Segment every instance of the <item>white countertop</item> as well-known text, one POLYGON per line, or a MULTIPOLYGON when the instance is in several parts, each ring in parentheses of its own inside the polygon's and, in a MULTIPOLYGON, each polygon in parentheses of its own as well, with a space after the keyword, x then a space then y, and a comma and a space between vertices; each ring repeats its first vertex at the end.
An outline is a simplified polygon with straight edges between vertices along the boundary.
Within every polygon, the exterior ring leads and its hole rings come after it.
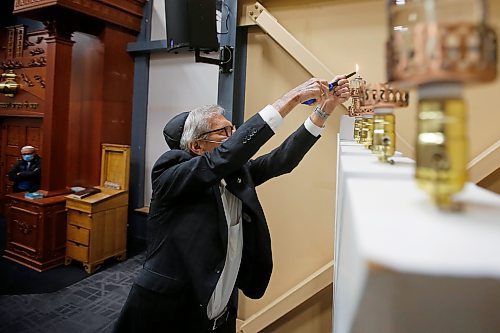
POLYGON ((443 212, 436 207, 427 193, 418 187, 414 178, 416 162, 398 153, 393 157, 395 165, 380 162, 376 156, 352 139, 352 121, 346 121, 339 135, 337 157, 337 193, 334 244, 334 313, 333 329, 334 333, 387 333, 498 332, 500 320, 496 314, 500 311, 500 212, 500 196, 468 182, 463 191, 454 196, 454 201, 462 204, 464 210, 457 212, 443 212))
POLYGON ((393 179, 389 181, 382 179, 366 179, 352 178, 346 180, 347 195, 353 200, 349 200, 355 232, 361 255, 368 261, 379 264, 398 271, 435 275, 489 277, 500 278, 500 196, 469 183, 462 192, 457 195, 455 201, 463 202, 463 212, 444 212, 437 209, 426 193, 418 188, 414 180, 400 179, 393 179), (354 200, 362 195, 370 200, 354 200))

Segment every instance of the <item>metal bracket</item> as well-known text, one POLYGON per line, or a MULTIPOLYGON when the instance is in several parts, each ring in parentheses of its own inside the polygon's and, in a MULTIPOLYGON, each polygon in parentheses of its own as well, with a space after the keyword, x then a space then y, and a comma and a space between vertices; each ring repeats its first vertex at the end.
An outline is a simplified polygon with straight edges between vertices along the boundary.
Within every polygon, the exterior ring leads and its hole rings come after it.
POLYGON ((199 62, 204 63, 218 65, 220 68, 220 72, 225 73, 233 73, 233 53, 234 48, 231 46, 223 46, 220 50, 219 59, 210 58, 208 57, 204 57, 200 55, 200 50, 195 48, 195 62, 199 62))
POLYGON ((275 17, 271 15, 267 9, 263 5, 255 1, 255 5, 247 7, 247 17, 254 22, 272 38, 286 51, 306 70, 313 76, 323 78, 333 78, 334 75, 330 69, 324 64, 311 52, 302 44, 288 31, 281 25, 275 17))

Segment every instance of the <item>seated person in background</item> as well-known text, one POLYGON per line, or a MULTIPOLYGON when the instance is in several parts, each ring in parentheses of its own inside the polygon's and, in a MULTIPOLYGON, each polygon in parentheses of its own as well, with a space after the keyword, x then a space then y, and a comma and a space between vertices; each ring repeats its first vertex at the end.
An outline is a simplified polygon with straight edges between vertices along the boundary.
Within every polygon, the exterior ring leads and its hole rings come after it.
POLYGON ((8 174, 9 179, 14 182, 13 188, 13 192, 35 192, 40 188, 41 168, 41 159, 35 152, 35 148, 32 146, 25 146, 21 148, 21 159, 16 162, 8 174))

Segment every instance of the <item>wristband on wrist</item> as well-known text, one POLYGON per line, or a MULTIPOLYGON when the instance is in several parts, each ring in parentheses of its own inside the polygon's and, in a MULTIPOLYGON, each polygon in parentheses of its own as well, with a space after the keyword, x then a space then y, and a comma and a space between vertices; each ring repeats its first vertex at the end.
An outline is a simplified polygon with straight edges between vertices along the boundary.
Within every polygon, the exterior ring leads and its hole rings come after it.
POLYGON ((319 105, 315 108, 314 113, 322 119, 325 120, 329 117, 329 114, 328 114, 321 110, 321 105, 320 107, 319 105))

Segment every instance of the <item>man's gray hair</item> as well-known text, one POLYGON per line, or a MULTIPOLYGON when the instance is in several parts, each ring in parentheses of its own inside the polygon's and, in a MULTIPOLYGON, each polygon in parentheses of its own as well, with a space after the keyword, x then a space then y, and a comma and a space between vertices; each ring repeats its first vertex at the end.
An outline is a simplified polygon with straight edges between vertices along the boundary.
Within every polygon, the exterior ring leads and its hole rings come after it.
POLYGON ((207 105, 191 110, 185 122, 183 131, 180 142, 180 148, 190 153, 189 147, 189 143, 201 138, 202 133, 207 132, 211 130, 210 125, 210 119, 218 115, 224 115, 225 111, 221 106, 217 105, 207 105))

